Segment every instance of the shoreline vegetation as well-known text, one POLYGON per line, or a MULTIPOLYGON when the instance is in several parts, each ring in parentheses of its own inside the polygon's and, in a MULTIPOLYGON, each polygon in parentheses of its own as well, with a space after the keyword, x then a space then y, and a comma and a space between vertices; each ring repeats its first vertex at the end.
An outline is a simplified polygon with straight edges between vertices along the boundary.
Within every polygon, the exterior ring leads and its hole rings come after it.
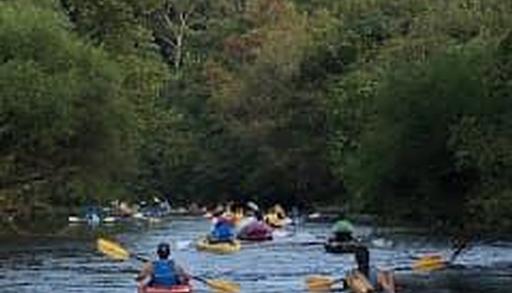
POLYGON ((5 218, 13 209, 27 215, 40 213, 41 220, 53 210, 70 210, 89 204, 104 205, 114 200, 138 201, 154 197, 167 198, 172 205, 251 200, 269 206, 276 203, 307 208, 335 203, 354 214, 370 214, 383 223, 403 223, 427 228, 505 234, 512 231, 512 16, 512 3, 500 0, 343 0, 265 0, 243 1, 163 0, 142 1, 120 0, 89 1, 77 0, 5 0, 0 2, 0 217, 5 218))

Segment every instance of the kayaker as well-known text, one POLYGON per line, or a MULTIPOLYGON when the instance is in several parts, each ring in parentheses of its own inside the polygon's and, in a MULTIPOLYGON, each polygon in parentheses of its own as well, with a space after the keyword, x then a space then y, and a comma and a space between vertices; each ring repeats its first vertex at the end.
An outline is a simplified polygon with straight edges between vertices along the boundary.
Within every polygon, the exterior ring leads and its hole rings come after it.
POLYGON ((375 274, 373 274, 374 277, 369 279, 356 269, 352 271, 348 272, 344 280, 343 286, 343 290, 349 290, 353 292, 373 292, 392 293, 396 293, 397 288, 395 286, 394 276, 393 271, 389 270, 380 270, 375 274))
POLYGON ((98 225, 101 221, 100 214, 100 209, 96 207, 88 207, 87 210, 85 217, 89 225, 94 226, 98 225))
POLYGON ((250 201, 245 204, 246 208, 247 206, 247 210, 245 213, 245 217, 241 218, 238 222, 236 226, 237 234, 238 234, 249 226, 255 224, 253 223, 263 221, 263 215, 259 208, 254 202, 250 201))
POLYGON ((272 233, 272 229, 269 225, 265 223, 263 214, 259 208, 253 202, 249 202, 247 205, 250 209, 252 215, 244 220, 239 226, 237 237, 242 240, 255 241, 262 241, 271 240, 273 237, 272 233))
POLYGON ((212 243, 216 243, 229 242, 233 243, 235 239, 235 226, 232 220, 222 216, 222 214, 216 213, 213 228, 208 237, 208 242, 212 243))
MULTIPOLYGON (((395 280, 393 271, 389 269, 378 268, 374 268, 370 267, 370 255, 369 250, 364 244, 360 244, 354 247, 355 258, 357 265, 357 269, 356 271, 361 273, 371 286, 378 292, 395 293, 395 280)), ((355 275, 350 273, 348 278, 355 275)))
POLYGON ((340 214, 339 218, 338 216, 338 221, 334 224, 331 230, 332 231, 332 235, 329 239, 330 242, 345 242, 354 241, 356 240, 353 235, 354 231, 354 227, 350 221, 342 214, 340 214))
POLYGON ((361 244, 353 247, 354 250, 355 258, 357 264, 357 268, 361 273, 367 277, 369 277, 370 273, 370 257, 369 250, 365 245, 361 244))
POLYGON ((169 243, 160 243, 157 248, 158 259, 152 262, 145 263, 140 273, 136 278, 140 285, 139 288, 142 290, 145 286, 158 287, 169 287, 188 284, 189 277, 181 266, 177 265, 170 257, 171 253, 169 243))
POLYGON ((265 219, 264 218, 263 214, 258 205, 251 201, 250 200, 247 204, 247 206, 252 212, 255 220, 259 222, 261 222, 265 219))
POLYGON ((255 217, 256 221, 260 222, 264 222, 264 217, 263 213, 259 210, 258 210, 256 211, 255 212, 255 217))

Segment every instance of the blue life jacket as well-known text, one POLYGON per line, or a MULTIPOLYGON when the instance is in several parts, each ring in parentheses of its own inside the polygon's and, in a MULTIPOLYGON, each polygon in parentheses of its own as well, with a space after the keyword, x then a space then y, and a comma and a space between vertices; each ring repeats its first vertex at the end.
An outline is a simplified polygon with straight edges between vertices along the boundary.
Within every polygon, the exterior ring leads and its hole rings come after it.
POLYGON ((153 274, 151 280, 151 286, 159 286, 170 287, 175 285, 179 285, 179 279, 175 267, 173 260, 157 260, 152 263, 153 267, 153 274))
POLYGON ((224 241, 230 240, 234 238, 234 234, 233 227, 231 223, 225 221, 221 221, 215 225, 214 229, 212 233, 213 238, 217 240, 224 241))

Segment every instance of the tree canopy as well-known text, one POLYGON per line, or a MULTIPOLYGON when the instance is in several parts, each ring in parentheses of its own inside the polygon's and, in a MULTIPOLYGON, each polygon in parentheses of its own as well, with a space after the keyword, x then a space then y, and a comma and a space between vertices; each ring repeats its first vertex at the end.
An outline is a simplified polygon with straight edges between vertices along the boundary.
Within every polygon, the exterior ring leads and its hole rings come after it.
POLYGON ((512 230, 512 128, 510 124, 512 88, 512 3, 499 0, 353 0, 335 1, 313 0, 143 0, 2 0, 0 6, 0 199, 70 205, 91 201, 102 202, 116 198, 142 198, 156 194, 181 203, 255 199, 266 203, 281 202, 300 205, 337 204, 356 212, 373 213, 389 220, 411 221, 431 226, 472 225, 475 229, 512 230))

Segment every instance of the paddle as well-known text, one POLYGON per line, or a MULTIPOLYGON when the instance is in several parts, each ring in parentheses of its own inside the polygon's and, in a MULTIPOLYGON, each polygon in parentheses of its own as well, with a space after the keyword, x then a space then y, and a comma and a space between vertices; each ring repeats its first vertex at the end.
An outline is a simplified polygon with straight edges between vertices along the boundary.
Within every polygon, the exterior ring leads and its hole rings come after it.
POLYGON ((217 291, 225 292, 230 293, 236 293, 240 292, 240 285, 232 282, 220 279, 216 279, 214 280, 210 279, 206 279, 198 276, 191 276, 191 278, 203 283, 207 285, 213 289, 217 291))
POLYGON ((334 278, 326 276, 318 275, 314 275, 307 277, 306 282, 306 283, 308 290, 315 292, 322 291, 330 291, 332 286, 335 284, 342 282, 346 279, 342 278, 334 278))
MULTIPOLYGON (((469 239, 466 239, 459 243, 458 244, 448 260, 443 259, 442 254, 435 254, 427 255, 423 256, 417 260, 410 267, 394 268, 397 269, 405 269, 410 270, 411 268, 416 271, 428 272, 441 269, 445 267, 454 262, 456 258, 460 255, 462 251, 468 247, 469 239)), ((332 286, 337 283, 345 280, 342 278, 337 279, 327 276, 318 275, 315 275, 307 277, 306 282, 308 289, 313 292, 318 291, 330 291, 332 286)), ((390 291, 391 293, 394 289, 390 291)))
POLYGON ((415 271, 424 272, 428 272, 441 269, 445 267, 448 263, 440 254, 435 254, 433 255, 429 255, 423 256, 421 257, 412 264, 412 269, 415 271))
POLYGON ((131 254, 118 243, 102 238, 97 239, 97 249, 104 254, 113 259, 118 260, 123 260, 121 261, 127 260, 131 258, 134 258, 140 261, 146 262, 148 261, 146 258, 136 255, 131 254))
POLYGON ((452 253, 450 257, 446 260, 439 254, 427 255, 422 257, 414 262, 413 267, 412 265, 413 270, 423 272, 428 272, 444 268, 454 262, 461 252, 468 247, 469 239, 465 239, 460 243, 457 244, 456 249, 452 253))
MULTIPOLYGON (((407 269, 412 269, 416 271, 427 272, 444 268, 448 263, 448 262, 443 259, 441 255, 436 254, 434 255, 427 255, 422 257, 413 263, 411 267, 407 267, 407 269)), ((345 280, 342 278, 337 279, 327 276, 318 275, 314 275, 306 278, 306 284, 308 289, 313 292, 320 291, 330 291, 332 286, 337 283, 345 280)), ((457 252, 458 255, 460 252, 457 252)))
MULTIPOLYGON (((104 254, 109 257, 116 260, 127 260, 133 258, 140 261, 147 262, 148 260, 140 256, 131 254, 130 252, 117 243, 100 237, 97 241, 97 249, 104 254)), ((197 276, 191 276, 191 278, 207 285, 211 288, 217 291, 229 293, 236 293, 240 292, 240 288, 239 284, 219 279, 207 279, 197 276)))

